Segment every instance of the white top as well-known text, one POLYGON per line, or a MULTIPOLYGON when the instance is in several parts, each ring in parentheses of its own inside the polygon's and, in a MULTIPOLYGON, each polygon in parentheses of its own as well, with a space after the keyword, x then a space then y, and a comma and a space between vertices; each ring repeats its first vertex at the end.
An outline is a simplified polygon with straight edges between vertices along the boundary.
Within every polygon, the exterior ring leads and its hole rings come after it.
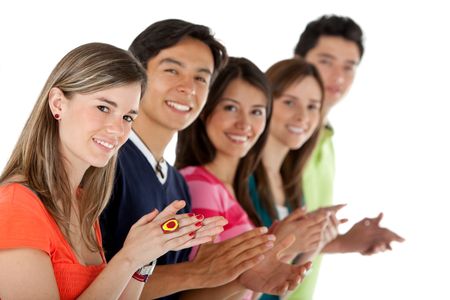
POLYGON ((152 167, 159 181, 163 184, 166 182, 167 178, 168 171, 168 167, 167 162, 163 159, 162 158, 159 162, 160 167, 161 165, 161 171, 163 175, 163 177, 156 169, 156 167, 158 163, 156 159, 149 149, 145 144, 133 130, 130 131, 129 139, 142 153, 146 158, 152 167))
POLYGON ((289 211, 287 207, 285 206, 280 205, 276 205, 276 209, 278 214, 279 220, 283 220, 285 218, 289 215, 289 211))

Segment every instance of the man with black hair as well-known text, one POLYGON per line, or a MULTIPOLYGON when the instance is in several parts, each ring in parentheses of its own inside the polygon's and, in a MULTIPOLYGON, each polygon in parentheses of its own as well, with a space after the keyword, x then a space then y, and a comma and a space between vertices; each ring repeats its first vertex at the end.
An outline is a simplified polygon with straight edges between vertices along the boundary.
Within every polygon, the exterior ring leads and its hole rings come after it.
MULTIPOLYGON (((362 30, 358 24, 348 17, 332 15, 325 15, 309 23, 300 37, 293 54, 316 66, 324 82, 325 94, 323 107, 324 121, 320 138, 303 174, 303 195, 308 211, 332 206, 334 176, 335 170, 335 156, 333 144, 333 130, 327 117, 329 112, 347 93, 351 87, 359 64, 364 52, 364 39, 362 30)), ((322 253, 337 253, 358 252, 365 255, 370 255, 381 251, 390 250, 392 241, 402 242, 404 239, 388 229, 378 226, 382 218, 382 212, 375 218, 366 218, 358 222, 346 234, 338 234, 337 227, 341 222, 334 217, 337 210, 333 210, 324 235, 322 253)), ((299 299, 303 300, 312 299, 320 265, 321 258, 319 255, 313 262, 313 269, 296 291, 292 293, 289 299, 299 299)))

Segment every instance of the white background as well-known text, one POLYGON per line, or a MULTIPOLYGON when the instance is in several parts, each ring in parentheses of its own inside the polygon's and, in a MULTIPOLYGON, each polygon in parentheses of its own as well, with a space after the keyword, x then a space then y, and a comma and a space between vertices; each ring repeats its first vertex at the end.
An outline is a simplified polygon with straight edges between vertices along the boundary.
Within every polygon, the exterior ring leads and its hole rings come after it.
MULTIPOLYGON (((407 1, 397 4, 393 1, 200 1, 129 1, 13 1, 2 1, 0 5, 0 138, 0 169, 4 166, 35 101, 53 67, 69 50, 83 43, 96 41, 110 43, 126 49, 135 36, 151 23, 166 18, 179 18, 211 27, 233 56, 247 56, 264 70, 278 60, 291 57, 294 46, 307 22, 323 14, 332 13, 351 16, 361 25, 366 35, 366 51, 352 90, 342 103, 335 108, 330 118, 336 130, 337 173, 335 203, 349 203, 340 215, 354 222, 365 216, 375 217, 380 210, 386 213, 382 225, 391 228, 406 238, 406 243, 394 245, 394 251, 371 257, 364 257, 356 254, 334 255, 325 258, 315 299, 449 299, 447 278, 450 267, 448 223, 447 219, 450 196, 447 188, 449 184, 450 150, 447 141, 449 104, 448 89, 450 48, 448 41, 450 23, 446 9, 437 1, 407 1)), ((173 144, 165 154, 169 161, 173 161, 173 144)))

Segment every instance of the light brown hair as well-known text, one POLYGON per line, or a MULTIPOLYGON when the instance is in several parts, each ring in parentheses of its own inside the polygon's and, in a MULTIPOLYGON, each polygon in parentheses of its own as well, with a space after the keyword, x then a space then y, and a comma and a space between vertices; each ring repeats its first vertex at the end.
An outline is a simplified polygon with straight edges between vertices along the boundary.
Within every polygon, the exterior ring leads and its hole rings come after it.
MULTIPOLYGON (((287 206, 293 210, 301 206, 302 196, 302 176, 303 170, 315 147, 319 137, 323 116, 321 112, 319 124, 310 138, 298 149, 289 151, 284 160, 280 169, 287 206)), ((301 59, 288 59, 276 63, 269 68, 266 72, 266 76, 272 88, 272 96, 275 102, 291 85, 301 81, 308 76, 313 77, 319 85, 321 92, 321 102, 323 105, 324 91, 323 84, 319 74, 315 67, 301 59)), ((258 194, 261 202, 261 206, 266 210, 272 220, 278 219, 272 193, 266 171, 261 160, 257 166, 255 172, 255 178, 258 194)))
MULTIPOLYGON (((69 100, 75 94, 85 94, 138 82, 141 86, 141 98, 146 88, 146 72, 140 64, 129 52, 107 44, 97 43, 89 43, 76 48, 63 57, 53 70, 48 79, 27 121, 10 158, 0 178, 0 184, 12 182, 17 182, 25 185, 34 191, 60 227, 70 245, 70 218, 73 207, 70 200, 73 193, 69 181, 68 175, 64 167, 64 158, 59 149, 60 142, 58 121, 54 118, 48 103, 48 97, 50 90, 54 87, 59 88, 69 100)), ((115 171, 116 154, 104 168, 89 166, 82 179, 76 196, 78 201, 79 220, 82 238, 90 250, 95 251, 100 249, 93 230, 94 225, 110 197, 115 171)))

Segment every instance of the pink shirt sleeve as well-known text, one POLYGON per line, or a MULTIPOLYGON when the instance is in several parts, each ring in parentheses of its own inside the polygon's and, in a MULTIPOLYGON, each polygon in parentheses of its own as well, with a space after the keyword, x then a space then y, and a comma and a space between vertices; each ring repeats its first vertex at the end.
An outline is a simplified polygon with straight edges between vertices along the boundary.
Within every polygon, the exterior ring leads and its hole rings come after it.
MULTIPOLYGON (((218 179, 213 176, 200 167, 189 167, 180 171, 187 182, 191 196, 192 202, 192 211, 197 214, 202 214, 206 217, 218 216, 222 216, 228 220, 228 224, 224 227, 224 231, 216 238, 215 242, 219 242, 236 236, 250 230, 254 227, 244 210, 233 196, 218 179)), ((196 250, 191 251, 191 257, 195 256, 196 250)))

